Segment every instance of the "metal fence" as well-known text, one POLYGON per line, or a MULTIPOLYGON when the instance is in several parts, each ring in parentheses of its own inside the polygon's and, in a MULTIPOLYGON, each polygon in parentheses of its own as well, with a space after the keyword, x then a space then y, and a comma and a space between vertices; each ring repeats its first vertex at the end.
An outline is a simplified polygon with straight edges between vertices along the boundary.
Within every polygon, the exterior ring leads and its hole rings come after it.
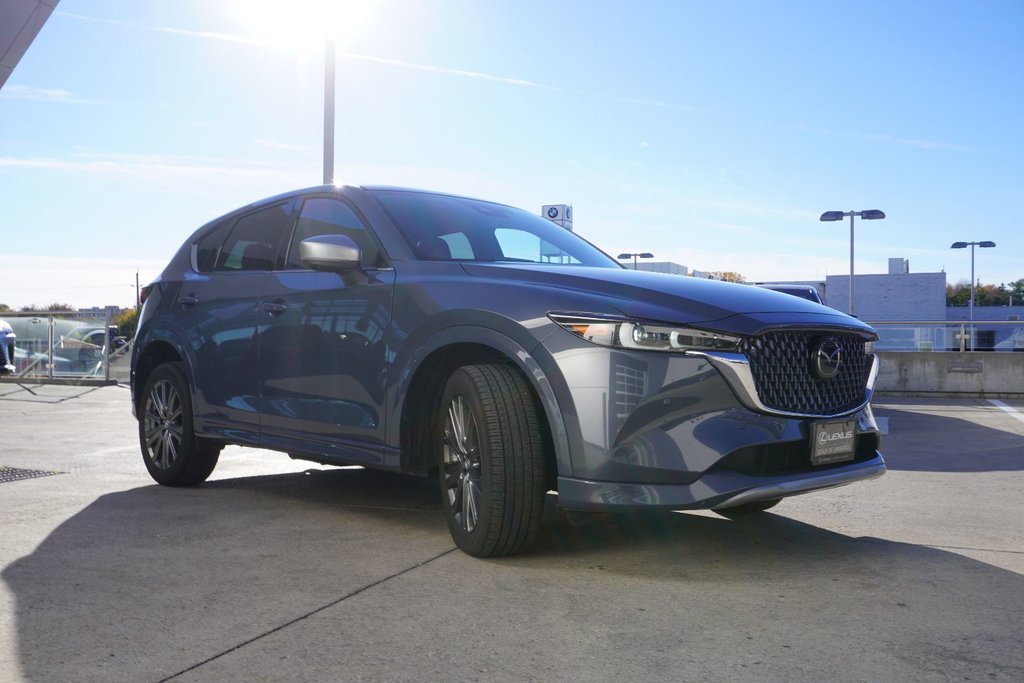
MULTIPOLYGON (((75 312, 6 312, 1 317, 10 324, 16 335, 13 363, 16 378, 39 380, 73 379, 128 382, 132 342, 119 335, 109 313, 104 317, 78 317, 75 312)), ((1024 321, 874 321, 869 323, 879 332, 880 339, 872 345, 874 350, 892 352, 1024 352, 1024 321)))
POLYGON ((875 321, 868 323, 878 331, 880 338, 873 348, 880 351, 908 351, 963 352, 972 351, 1001 352, 1024 351, 1024 321, 875 321))
POLYGON ((12 328, 16 336, 14 357, 11 361, 15 368, 14 377, 18 379, 45 380, 74 379, 100 381, 122 380, 120 368, 127 363, 131 343, 118 334, 109 313, 102 317, 79 317, 73 312, 46 312, 6 312, 0 315, 12 328))

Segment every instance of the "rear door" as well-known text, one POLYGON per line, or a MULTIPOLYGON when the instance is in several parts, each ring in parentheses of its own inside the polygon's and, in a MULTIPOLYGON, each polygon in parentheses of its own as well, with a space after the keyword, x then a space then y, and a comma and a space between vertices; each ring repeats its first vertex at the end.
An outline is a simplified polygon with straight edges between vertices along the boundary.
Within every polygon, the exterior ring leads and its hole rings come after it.
POLYGON ((191 348, 196 399, 195 410, 198 430, 209 434, 220 434, 235 442, 256 443, 259 438, 257 340, 256 332, 260 291, 264 290, 279 257, 281 244, 290 231, 293 201, 285 201, 253 211, 216 228, 201 239, 195 251, 195 273, 183 282, 176 301, 177 319, 191 348))
POLYGON ((264 443, 271 447, 326 456, 342 461, 381 465, 384 440, 388 334, 395 277, 367 223, 352 206, 338 195, 307 196, 297 208, 297 220, 285 254, 284 268, 272 274, 264 289, 259 312, 259 355, 262 428, 264 443), (319 272, 306 268, 299 259, 299 243, 305 238, 325 234, 345 234, 361 247, 363 268, 346 273, 319 272))

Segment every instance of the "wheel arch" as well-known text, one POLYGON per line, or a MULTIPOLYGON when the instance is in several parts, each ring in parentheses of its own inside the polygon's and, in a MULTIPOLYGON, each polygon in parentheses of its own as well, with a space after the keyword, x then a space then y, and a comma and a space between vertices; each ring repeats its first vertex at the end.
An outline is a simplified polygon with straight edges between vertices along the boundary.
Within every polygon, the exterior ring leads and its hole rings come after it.
MULTIPOLYGON (((146 338, 141 345, 137 344, 132 365, 131 381, 133 410, 138 417, 138 404, 147 381, 154 370, 160 365, 170 362, 182 362, 185 366, 186 380, 190 380, 191 370, 187 355, 176 341, 164 338, 146 338)), ((194 393, 193 383, 188 381, 190 392, 194 393)))
POLYGON ((568 434, 563 409, 552 387, 549 374, 535 356, 515 340, 493 329, 462 326, 447 329, 419 345, 415 357, 410 360, 401 376, 396 404, 399 415, 388 423, 389 442, 400 446, 401 470, 421 476, 429 472, 437 456, 428 438, 431 419, 440 403, 446 380, 457 367, 478 363, 504 363, 513 366, 526 380, 533 391, 547 428, 546 441, 550 466, 551 488, 555 487, 555 477, 572 475, 568 434))

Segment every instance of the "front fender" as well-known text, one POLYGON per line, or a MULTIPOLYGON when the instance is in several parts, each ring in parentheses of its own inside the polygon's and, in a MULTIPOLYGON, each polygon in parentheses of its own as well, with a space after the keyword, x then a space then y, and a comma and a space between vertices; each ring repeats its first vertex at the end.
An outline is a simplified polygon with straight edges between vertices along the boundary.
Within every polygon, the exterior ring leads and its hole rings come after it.
POLYGON ((401 442, 402 410, 414 376, 425 360, 435 352, 450 346, 469 343, 487 347, 505 356, 523 372, 540 399, 551 433, 556 464, 560 475, 571 472, 570 443, 573 433, 579 440, 579 428, 571 397, 554 361, 536 338, 522 328, 516 331, 514 323, 497 315, 482 312, 475 324, 445 325, 445 321, 436 321, 438 329, 419 337, 407 355, 397 354, 391 369, 395 381, 390 383, 389 412, 394 418, 388 420, 387 443, 398 448, 401 442))

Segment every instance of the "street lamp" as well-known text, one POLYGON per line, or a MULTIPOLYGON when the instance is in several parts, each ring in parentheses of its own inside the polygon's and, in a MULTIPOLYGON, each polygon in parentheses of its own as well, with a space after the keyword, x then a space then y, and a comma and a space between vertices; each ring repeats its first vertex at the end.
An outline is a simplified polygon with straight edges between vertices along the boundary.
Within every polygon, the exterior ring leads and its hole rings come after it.
MULTIPOLYGON (((961 249, 971 246, 971 275, 970 290, 969 313, 969 321, 974 322, 973 312, 975 297, 975 278, 974 255, 974 247, 989 248, 997 246, 993 241, 976 241, 968 242, 958 241, 951 245, 951 249, 961 249)), ((974 351, 974 340, 973 327, 972 325, 971 344, 971 350, 974 351)))
POLYGON ((332 37, 327 37, 325 41, 325 69, 324 92, 324 138, 323 161, 323 183, 327 185, 333 183, 334 173, 334 151, 335 105, 335 66, 336 62, 335 43, 332 37))
POLYGON ((638 270, 637 258, 641 258, 648 259, 655 257, 652 253, 645 252, 641 253, 622 253, 617 256, 618 259, 621 260, 632 258, 634 263, 634 270, 638 270))
POLYGON ((854 217, 860 217, 865 220, 880 220, 886 217, 884 212, 876 209, 870 210, 842 212, 844 211, 827 211, 820 216, 820 221, 825 222, 838 221, 847 216, 850 216, 850 265, 849 288, 849 301, 848 314, 854 316, 854 217))

